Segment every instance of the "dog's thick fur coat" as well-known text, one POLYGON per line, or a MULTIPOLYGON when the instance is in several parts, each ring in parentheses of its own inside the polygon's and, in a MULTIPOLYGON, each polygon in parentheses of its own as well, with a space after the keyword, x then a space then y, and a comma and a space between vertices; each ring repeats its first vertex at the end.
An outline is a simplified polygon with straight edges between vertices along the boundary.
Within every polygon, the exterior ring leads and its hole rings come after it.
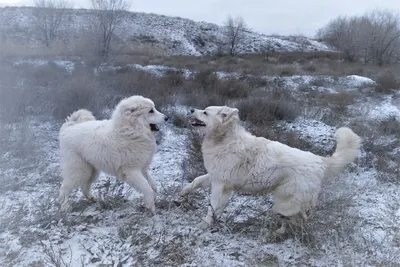
POLYGON ((148 172, 148 168, 156 151, 156 142, 152 127, 159 129, 155 126, 167 120, 166 116, 156 110, 153 102, 149 99, 139 96, 133 96, 124 99, 117 105, 110 120, 97 120, 89 110, 81 109, 71 114, 61 128, 59 133, 62 183, 59 198, 61 209, 67 211, 71 209, 69 194, 74 188, 80 188, 86 197, 92 199, 90 192, 91 185, 96 179, 101 171, 118 178, 144 194, 144 203, 151 211, 155 211, 154 201, 156 188, 156 184, 148 172))
POLYGON ((197 178, 182 190, 181 195, 185 195, 199 187, 211 187, 211 205, 206 216, 200 226, 206 227, 212 224, 215 217, 221 215, 228 201, 233 190, 254 194, 273 192, 273 211, 284 216, 304 215, 303 212, 316 205, 317 200, 323 178, 335 175, 342 171, 348 164, 355 160, 360 146, 360 138, 347 127, 339 128, 336 133, 337 143, 336 150, 332 156, 328 158, 323 157, 288 146, 282 143, 255 136, 246 131, 240 124, 237 109, 226 107, 213 107, 204 110, 192 110, 195 120, 191 123, 195 126, 204 126, 206 131, 202 149, 205 167, 208 173, 197 178))

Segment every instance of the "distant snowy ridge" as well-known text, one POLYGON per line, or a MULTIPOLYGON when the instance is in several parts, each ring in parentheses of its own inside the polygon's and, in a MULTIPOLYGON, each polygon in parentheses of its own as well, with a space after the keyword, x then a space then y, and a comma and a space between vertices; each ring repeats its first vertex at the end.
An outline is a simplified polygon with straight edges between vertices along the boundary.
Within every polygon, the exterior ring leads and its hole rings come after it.
MULTIPOLYGON (((188 19, 152 14, 131 12, 123 22, 121 26, 117 28, 115 33, 117 38, 126 42, 132 45, 148 44, 166 50, 169 54, 178 55, 195 55, 195 56, 212 54, 218 51, 218 44, 222 41, 224 27, 215 24, 203 22, 196 22, 188 19)), ((249 31, 246 35, 244 42, 238 49, 239 53, 248 53, 265 51, 266 48, 278 52, 301 51, 309 52, 312 51, 330 51, 330 48, 324 44, 304 37, 289 37, 271 36, 249 31)), ((5 8, 0 8, 0 29, 8 40, 19 41, 28 41, 34 45, 39 44, 38 35, 35 28, 34 12, 35 8, 31 7, 7 7, 5 8)), ((63 24, 62 35, 69 39, 74 37, 77 38, 82 31, 89 29, 94 16, 92 10, 78 9, 68 10, 66 22, 63 24)))

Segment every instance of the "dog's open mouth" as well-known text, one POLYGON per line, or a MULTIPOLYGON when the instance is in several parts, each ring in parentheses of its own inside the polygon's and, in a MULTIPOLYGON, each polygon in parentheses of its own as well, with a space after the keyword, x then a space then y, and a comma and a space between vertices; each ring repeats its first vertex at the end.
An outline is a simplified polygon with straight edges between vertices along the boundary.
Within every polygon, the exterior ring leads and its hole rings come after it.
POLYGON ((151 131, 159 131, 160 130, 158 126, 155 124, 150 124, 150 127, 151 131))
POLYGON ((206 124, 202 121, 196 118, 193 118, 190 120, 190 124, 193 126, 206 126, 206 124))

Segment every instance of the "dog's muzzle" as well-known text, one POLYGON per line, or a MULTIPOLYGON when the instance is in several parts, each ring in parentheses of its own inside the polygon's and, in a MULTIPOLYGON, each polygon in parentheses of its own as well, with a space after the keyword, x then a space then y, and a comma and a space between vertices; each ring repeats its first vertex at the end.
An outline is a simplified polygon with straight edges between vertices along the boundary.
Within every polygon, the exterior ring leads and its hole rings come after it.
POLYGON ((206 124, 202 121, 196 118, 191 118, 190 120, 190 124, 193 126, 206 126, 206 124))

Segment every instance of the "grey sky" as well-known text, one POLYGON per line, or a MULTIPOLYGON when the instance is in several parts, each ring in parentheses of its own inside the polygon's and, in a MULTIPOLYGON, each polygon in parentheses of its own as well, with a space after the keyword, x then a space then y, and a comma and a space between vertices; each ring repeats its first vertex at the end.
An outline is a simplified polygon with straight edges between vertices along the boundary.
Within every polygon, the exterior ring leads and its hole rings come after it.
MULTIPOLYGON (((257 31, 269 34, 275 33, 283 35, 296 34, 304 34, 308 36, 313 36, 317 30, 333 18, 342 15, 355 15, 364 13, 378 7, 396 11, 400 11, 400 0, 282 0, 278 1, 266 0, 200 0, 196 1, 190 0, 130 0, 133 11, 137 11, 183 17, 199 21, 204 21, 222 24, 228 15, 238 16, 242 16, 250 28, 257 31)), ((22 4, 31 5, 34 0, 0 0, 0 5, 4 6, 5 3, 17 5, 22 4)), ((72 0, 77 8, 81 7, 87 9, 90 5, 90 0, 72 0)))

